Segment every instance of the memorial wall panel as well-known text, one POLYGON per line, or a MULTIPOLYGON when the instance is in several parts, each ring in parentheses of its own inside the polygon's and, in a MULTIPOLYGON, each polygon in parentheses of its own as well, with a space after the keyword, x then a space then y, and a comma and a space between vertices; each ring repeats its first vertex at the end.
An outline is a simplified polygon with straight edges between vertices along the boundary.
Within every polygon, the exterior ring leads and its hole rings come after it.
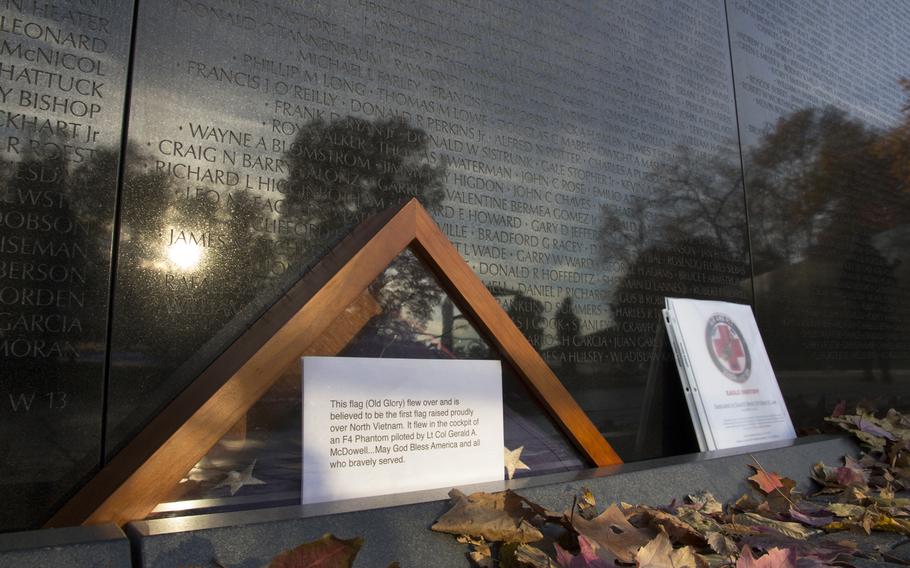
MULTIPOLYGON (((571 4, 544 2, 321 2, 161 0, 141 2, 139 9, 112 342, 108 450, 114 452, 237 336, 260 312, 361 219, 411 196, 418 197, 625 460, 646 457, 649 448, 634 447, 664 295, 744 300, 751 299, 745 219, 724 5, 721 1, 571 4)), ((661 374, 650 381, 678 380, 661 374)))
POLYGON ((766 1, 730 0, 728 10, 752 240, 756 314, 796 427, 815 428, 841 398, 852 404, 868 397, 881 406, 907 407, 910 348, 910 196, 906 190, 909 122, 907 83, 910 43, 910 6, 898 0, 869 3, 815 1, 784 3, 766 1))
POLYGON ((36 526, 100 464, 107 320, 112 239, 121 147, 121 129, 133 8, 132 2, 117 0, 6 0, 0 1, 0 370, 0 499, 3 503, 0 531, 36 526))

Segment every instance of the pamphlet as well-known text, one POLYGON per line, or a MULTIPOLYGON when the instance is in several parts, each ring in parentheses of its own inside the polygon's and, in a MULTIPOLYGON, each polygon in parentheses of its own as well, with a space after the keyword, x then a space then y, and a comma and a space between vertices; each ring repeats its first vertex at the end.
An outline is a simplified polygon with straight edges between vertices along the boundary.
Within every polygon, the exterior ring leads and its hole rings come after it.
POLYGON ((794 429, 751 309, 748 305, 714 301, 667 298, 664 316, 693 423, 702 450, 715 450, 796 438, 794 429))

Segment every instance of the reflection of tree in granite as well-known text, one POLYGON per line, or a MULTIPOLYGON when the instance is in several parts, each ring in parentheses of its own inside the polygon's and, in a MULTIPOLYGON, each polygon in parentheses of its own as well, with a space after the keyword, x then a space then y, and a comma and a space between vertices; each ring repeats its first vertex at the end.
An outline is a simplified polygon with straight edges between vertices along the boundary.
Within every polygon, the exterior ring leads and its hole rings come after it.
POLYGON ((747 251, 745 220, 743 207, 741 173, 735 145, 732 141, 719 153, 708 157, 686 146, 676 147, 674 160, 662 163, 644 177, 644 184, 651 188, 649 194, 632 196, 621 208, 606 205, 601 208, 599 232, 599 259, 605 267, 620 267, 634 263, 645 250, 659 243, 667 244, 693 238, 710 239, 718 246, 729 251, 729 255, 745 263, 747 251))
POLYGON ((533 346, 538 350, 542 347, 546 319, 544 315, 544 306, 540 301, 520 293, 515 293, 506 311, 510 318, 533 346))
POLYGON ((902 127, 883 133, 835 108, 801 110, 782 119, 747 156, 755 271, 763 292, 757 306, 772 356, 779 353, 776 362, 781 369, 862 369, 869 376, 874 359, 880 363, 884 377, 890 374, 891 359, 883 353, 907 324, 907 301, 899 295, 894 266, 873 244, 910 222, 910 197, 893 176, 892 160, 898 157, 881 152, 883 143, 902 127))
MULTIPOLYGON (((204 193, 177 183, 171 178, 141 166, 154 161, 133 144, 129 153, 121 267, 116 302, 116 347, 122 353, 139 352, 153 361, 126 380, 112 381, 115 419, 128 420, 133 431, 188 383, 267 306, 357 224, 373 214, 416 195, 431 211, 442 201, 444 170, 427 164, 426 135, 401 120, 371 121, 347 118, 330 121, 315 121, 303 126, 282 157, 288 175, 274 186, 275 193, 265 194, 211 187, 221 193, 220 201, 195 197, 204 193), (266 197, 271 198, 271 208, 266 208, 266 197)), ((370 289, 383 306, 383 318, 392 323, 401 309, 417 319, 426 317, 438 298, 421 273, 416 259, 402 255, 370 289)), ((117 444, 126 439, 128 432, 121 432, 117 444)))
MULTIPOLYGON (((317 120, 302 128, 285 156, 289 169, 286 198, 287 212, 299 226, 306 227, 307 247, 324 250, 341 235, 348 233, 354 226, 373 214, 416 196, 431 213, 443 202, 444 166, 431 166, 427 160, 428 149, 426 134, 399 118, 376 121, 348 117, 328 122, 317 120)), ((370 289, 383 307, 383 316, 390 324, 400 316, 400 310, 406 309, 410 316, 424 322, 441 299, 431 278, 414 255, 399 256, 370 289)), ((394 334, 403 332, 398 329, 387 331, 394 334)))
POLYGON ((838 243, 852 240, 853 234, 877 232, 908 221, 906 196, 900 194, 896 180, 890 174, 890 162, 876 154, 882 133, 849 116, 841 110, 829 107, 824 109, 804 109, 781 119, 746 156, 747 186, 749 190, 755 272, 759 274, 778 267, 781 262, 795 263, 812 254, 831 255, 831 246, 839 249, 838 243))
POLYGON ((895 276, 895 265, 888 261, 872 244, 868 234, 858 234, 855 238, 844 260, 838 283, 841 292, 846 299, 851 321, 854 327, 852 333, 857 335, 866 352, 861 361, 865 380, 872 380, 874 376, 874 363, 878 364, 883 382, 892 382, 890 344, 895 332, 895 312, 898 305, 898 282, 895 276))
MULTIPOLYGON (((168 175, 142 167, 151 160, 138 145, 130 145, 127 154, 128 189, 124 197, 124 210, 131 212, 123 219, 117 286, 115 290, 113 356, 115 372, 129 373, 131 379, 119 378, 111 382, 111 416, 115 427, 138 416, 149 416, 185 386, 185 377, 170 382, 162 381, 163 377, 196 354, 213 333, 225 325, 265 287, 271 238, 266 235, 251 234, 250 227, 261 213, 261 206, 247 193, 233 193, 217 201, 187 197, 168 175), (157 389, 161 394, 150 396, 157 389)), ((117 445, 125 440, 129 432, 113 430, 117 445)), ((129 428, 134 429, 142 424, 130 423, 129 428)))
MULTIPOLYGON (((103 371, 112 224, 118 150, 100 147, 82 161, 67 158, 61 150, 68 142, 62 138, 42 138, 38 151, 29 146, 15 159, 0 162, 0 200, 3 204, 3 313, 0 317, 0 357, 4 370, 0 388, 7 403, 15 401, 19 411, 0 415, 0 453, 11 460, 0 493, 9 513, 3 518, 19 527, 40 524, 42 518, 86 473, 97 467, 99 455, 100 407, 103 395, 103 371)), ((13 527, 0 521, 0 531, 13 527)))
POLYGON ((906 100, 901 110, 904 115, 904 120, 895 127, 891 129, 880 138, 875 146, 876 155, 886 160, 890 165, 890 172, 897 182, 900 191, 907 191, 910 187, 910 79, 903 78, 898 81, 905 92, 906 100))
MULTIPOLYGON (((653 366, 654 342, 662 322, 660 311, 666 296, 744 300, 748 293, 748 246, 740 164, 735 141, 731 141, 712 154, 684 146, 675 147, 671 158, 656 165, 621 204, 602 206, 598 231, 599 252, 597 260, 600 268, 615 282, 604 294, 609 300, 610 316, 607 327, 579 336, 575 356, 580 362, 572 387, 592 394, 585 399, 585 409, 621 455, 628 459, 643 459, 642 448, 633 443, 644 409, 640 408, 647 380, 651 380, 653 366), (609 377, 612 393, 620 393, 623 403, 618 405, 601 394, 605 372, 609 377)), ((664 452, 690 451, 690 447, 664 447, 664 452)))
POLYGON ((638 377, 648 366, 664 296, 675 296, 711 299, 743 299, 748 280, 747 264, 748 252, 741 174, 735 144, 730 143, 720 153, 708 156, 687 147, 677 147, 672 161, 662 163, 645 177, 651 193, 631 197, 627 208, 603 206, 601 211, 599 260, 604 269, 621 275, 622 279, 611 291, 610 307, 613 323, 608 329, 595 332, 578 342, 611 353, 604 359, 610 362, 619 376, 638 377))
POLYGON ((580 318, 574 313, 573 301, 571 297, 566 297, 560 304, 554 316, 556 328, 557 344, 557 349, 563 356, 564 363, 560 366, 570 373, 575 371, 577 358, 570 356, 576 349, 580 332, 580 318))

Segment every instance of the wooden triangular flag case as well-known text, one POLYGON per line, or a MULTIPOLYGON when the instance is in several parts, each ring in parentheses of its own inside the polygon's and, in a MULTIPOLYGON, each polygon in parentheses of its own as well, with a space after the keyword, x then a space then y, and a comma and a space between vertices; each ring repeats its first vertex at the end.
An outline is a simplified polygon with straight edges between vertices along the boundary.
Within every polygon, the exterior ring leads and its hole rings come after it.
POLYGON ((279 378, 281 371, 303 354, 326 354, 339 351, 350 337, 332 337, 333 324, 344 318, 347 306, 372 302, 364 291, 408 246, 426 264, 462 311, 499 351, 585 456, 598 466, 622 463, 620 459, 535 349, 531 345, 416 199, 367 219, 268 310, 48 521, 48 526, 126 522, 146 517, 168 494, 171 489, 279 378))

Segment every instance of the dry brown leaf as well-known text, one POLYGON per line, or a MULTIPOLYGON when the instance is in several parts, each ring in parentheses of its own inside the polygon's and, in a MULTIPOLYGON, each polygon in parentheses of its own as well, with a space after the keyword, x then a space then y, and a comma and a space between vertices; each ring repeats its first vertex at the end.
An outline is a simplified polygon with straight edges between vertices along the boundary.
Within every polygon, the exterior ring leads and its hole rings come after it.
POLYGON ((713 551, 725 557, 735 556, 740 552, 734 541, 726 536, 719 532, 711 532, 706 534, 706 538, 708 544, 713 551))
POLYGON ((302 544, 295 548, 284 552, 275 557, 269 564, 269 568, 351 568, 353 562, 363 543, 363 539, 359 537, 347 540, 337 538, 331 534, 326 534, 318 540, 302 544))
POLYGON ((790 537, 802 540, 814 535, 821 534, 822 531, 817 530, 806 527, 800 523, 778 521, 764 517, 754 513, 743 513, 733 516, 733 521, 739 525, 750 526, 755 526, 769 528, 790 537))
POLYGON ((469 535, 483 538, 488 541, 519 542, 533 542, 543 538, 541 532, 529 522, 537 515, 532 509, 524 507, 524 499, 510 491, 491 494, 482 492, 466 495, 454 488, 449 494, 453 502, 453 507, 447 512, 431 527, 434 531, 460 535, 469 535))
POLYGON ((707 566, 706 562, 693 552, 692 547, 685 547, 675 550, 667 534, 662 531, 647 544, 639 549, 636 555, 637 566, 643 568, 703 568, 707 566))
POLYGON ((589 520, 577 515, 573 520, 573 526, 578 533, 584 536, 593 544, 608 551, 622 562, 633 563, 638 549, 650 541, 652 536, 650 531, 638 528, 629 523, 625 516, 615 503, 594 519, 589 520))
POLYGON ((528 566, 532 568, 558 568, 556 564, 548 555, 538 548, 525 544, 521 544, 516 549, 514 555, 515 560, 522 566, 528 566))
POLYGON ((795 550, 776 548, 770 549, 767 554, 756 559, 752 555, 751 549, 747 546, 745 546, 735 568, 796 568, 796 554, 795 550))
POLYGON ((852 504, 842 503, 833 503, 825 506, 825 508, 834 514, 835 516, 843 518, 860 518, 865 512, 865 508, 861 506, 852 504))
POLYGON ((583 490, 581 495, 581 499, 579 503, 579 509, 585 509, 597 506, 596 505, 596 500, 593 494, 587 487, 583 487, 583 490))
POLYGON ((634 519, 639 526, 648 526, 656 531, 663 530, 667 533, 672 542, 680 544, 697 546, 701 547, 707 544, 703 535, 697 530, 679 517, 651 507, 640 506, 626 512, 630 517, 634 519))
POLYGON ((705 514, 719 514, 723 512, 723 506, 714 496, 710 491, 702 491, 687 496, 687 499, 696 509, 705 514))

